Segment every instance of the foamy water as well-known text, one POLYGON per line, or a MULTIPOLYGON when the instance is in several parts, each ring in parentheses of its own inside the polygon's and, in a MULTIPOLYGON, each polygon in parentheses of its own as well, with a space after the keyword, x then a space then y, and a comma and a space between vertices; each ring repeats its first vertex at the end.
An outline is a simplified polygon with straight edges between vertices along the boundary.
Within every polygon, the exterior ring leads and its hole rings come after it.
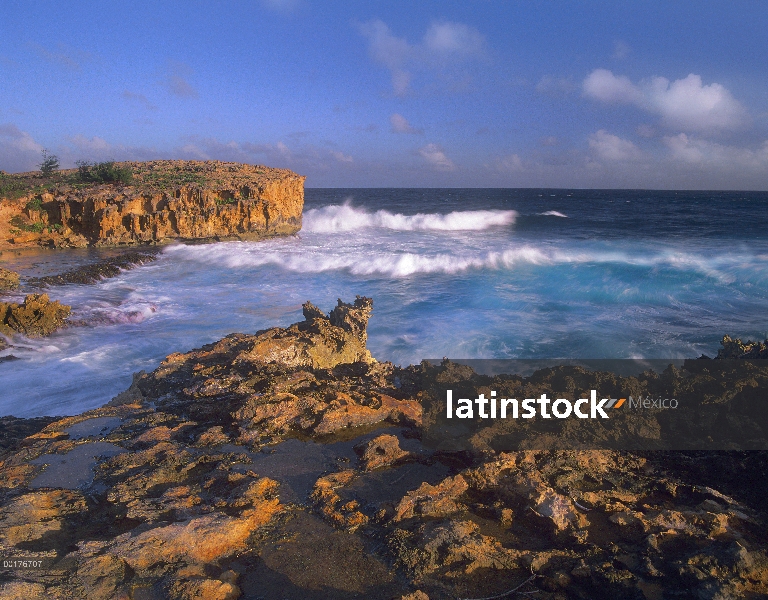
MULTIPOLYGON (((0 413, 17 415, 72 414, 103 404, 130 385, 132 372, 154 369, 168 353, 193 349, 233 332, 250 332, 301 320, 301 304, 308 299, 328 312, 339 298, 350 301, 358 294, 374 297, 374 311, 369 327, 369 347, 376 358, 407 365, 428 358, 681 358, 715 353, 723 333, 762 339, 768 335, 768 249, 767 198, 720 199, 649 196, 644 207, 632 208, 644 199, 604 196, 576 202, 580 192, 538 195, 535 191, 354 190, 341 192, 309 190, 303 229, 297 236, 262 241, 164 247, 158 260, 94 285, 70 285, 49 289, 52 296, 73 307, 73 320, 80 324, 41 340, 17 340, 15 348, 2 352, 21 359, 0 363, 0 413)), ((46 260, 66 262, 77 254, 60 253, 46 260)))

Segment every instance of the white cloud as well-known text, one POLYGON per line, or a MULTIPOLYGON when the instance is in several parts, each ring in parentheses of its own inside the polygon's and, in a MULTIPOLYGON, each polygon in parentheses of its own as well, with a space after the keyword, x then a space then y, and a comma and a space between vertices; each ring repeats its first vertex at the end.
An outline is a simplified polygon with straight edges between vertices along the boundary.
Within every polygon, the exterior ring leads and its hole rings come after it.
POLYGON ((664 136, 663 141, 669 150, 672 159, 692 165, 696 165, 712 169, 764 171, 768 166, 768 141, 765 141, 757 150, 724 145, 713 142, 692 137, 683 133, 673 136, 664 136))
POLYGON ((95 136, 89 139, 82 135, 79 134, 70 139, 78 150, 86 152, 93 152, 101 154, 110 150, 111 148, 107 141, 97 136, 95 136))
POLYGON ((353 163, 354 161, 352 157, 344 154, 340 151, 330 150, 330 154, 339 162, 344 163, 353 163))
POLYGON ((30 134, 21 130, 15 125, 10 123, 0 125, 0 170, 12 172, 35 170, 41 159, 43 146, 34 140, 30 134))
POLYGON ((685 78, 671 82, 663 77, 656 77, 633 84, 626 76, 617 76, 607 69, 596 69, 585 78, 582 88, 585 96, 607 103, 635 105, 644 110, 661 116, 663 124, 670 128, 687 131, 733 130, 738 128, 744 124, 747 116, 744 108, 725 87, 717 83, 704 85, 700 76, 695 74, 690 74, 685 78))
POLYGON ((643 93, 625 76, 616 76, 610 71, 606 69, 596 69, 586 77, 583 83, 583 91, 586 96, 608 103, 618 103, 639 104, 643 104, 643 93))
POLYGON ((413 51, 411 47, 405 39, 395 37, 383 21, 376 20, 360 25, 359 30, 369 41, 369 53, 374 60, 384 65, 391 73, 392 83, 395 94, 401 96, 405 94, 411 79, 411 75, 405 68, 409 58, 413 51))
MULTIPOLYGON (((288 147, 282 141, 278 141, 276 145, 277 150, 282 156, 286 158, 290 158, 292 153, 288 147)), ((231 144, 235 144, 232 141, 231 144)))
POLYGON ((672 82, 662 77, 653 78, 646 93, 652 109, 662 115, 664 121, 667 125, 685 130, 726 129, 737 129, 744 121, 745 111, 741 104, 720 84, 703 85, 700 75, 690 74, 685 78, 672 82))
POLYGON ((424 158, 427 162, 437 170, 442 171, 453 171, 456 169, 456 165, 451 161, 437 144, 432 143, 423 147, 418 150, 419 155, 424 158))
POLYGON ((406 118, 396 112, 390 117, 390 121, 393 133, 414 134, 422 134, 424 129, 418 129, 413 127, 406 118))
POLYGON ((426 48, 437 54, 454 54, 470 56, 481 56, 484 51, 484 38, 476 29, 460 23, 444 22, 436 22, 431 24, 424 36, 423 41, 426 48))
POLYGON ((625 161, 642 159, 644 155, 641 150, 630 141, 609 133, 601 129, 590 136, 588 142, 590 148, 598 158, 611 161, 625 161))
POLYGON ((476 29, 460 23, 446 22, 435 22, 430 25, 420 42, 416 44, 410 44, 406 39, 395 36, 382 20, 373 20, 357 26, 360 33, 368 39, 370 56, 375 61, 386 67, 390 72, 394 94, 401 97, 407 93, 412 80, 414 71, 434 69, 453 69, 464 60, 481 57, 485 53, 483 36, 476 29))

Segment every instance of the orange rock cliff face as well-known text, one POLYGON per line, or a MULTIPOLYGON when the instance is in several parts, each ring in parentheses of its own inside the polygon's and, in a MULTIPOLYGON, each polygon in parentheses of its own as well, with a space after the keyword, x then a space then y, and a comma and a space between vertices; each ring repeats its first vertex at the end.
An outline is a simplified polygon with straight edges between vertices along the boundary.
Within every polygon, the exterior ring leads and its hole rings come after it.
POLYGON ((292 234, 300 230, 304 196, 304 177, 287 170, 218 161, 152 161, 118 163, 121 167, 130 169, 134 180, 129 184, 76 184, 76 170, 58 172, 57 179, 16 200, 2 199, 6 213, 0 236, 8 246, 39 245, 52 247, 103 246, 161 243, 176 239, 255 239, 270 236, 292 234))

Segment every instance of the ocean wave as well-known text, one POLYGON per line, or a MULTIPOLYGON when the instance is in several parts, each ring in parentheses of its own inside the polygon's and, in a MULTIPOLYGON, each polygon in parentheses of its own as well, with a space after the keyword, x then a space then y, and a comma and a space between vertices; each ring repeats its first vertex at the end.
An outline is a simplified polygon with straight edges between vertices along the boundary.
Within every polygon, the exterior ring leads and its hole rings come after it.
POLYGON ((396 278, 435 273, 452 274, 473 270, 493 269, 512 269, 523 266, 552 266, 568 264, 609 264, 650 269, 665 268, 681 272, 695 272, 728 283, 736 281, 736 271, 751 270, 761 279, 768 274, 768 263, 754 256, 732 253, 705 258, 689 252, 667 250, 658 252, 630 253, 619 251, 608 251, 542 248, 531 245, 523 245, 490 251, 468 250, 463 251, 422 253, 370 248, 341 249, 330 246, 300 253, 286 249, 269 251, 263 246, 235 242, 204 246, 172 246, 164 250, 181 259, 235 270, 271 266, 298 273, 316 273, 345 270, 354 275, 392 277, 396 278))
POLYGON ((542 213, 538 213, 542 216, 553 216, 563 218, 568 218, 568 216, 560 212, 554 210, 550 210, 542 213))
POLYGON ((156 315, 158 311, 158 305, 152 302, 139 302, 126 303, 116 306, 103 302, 87 304, 78 309, 70 320, 74 324, 85 326, 97 326, 129 324, 138 324, 156 315))
POLYGON ((345 204, 343 205, 331 205, 304 212, 302 230, 307 232, 322 233, 331 233, 351 231, 366 228, 377 228, 404 231, 475 231, 514 224, 517 214, 514 210, 492 210, 456 211, 446 214, 434 213, 407 215, 382 210, 371 212, 345 204))

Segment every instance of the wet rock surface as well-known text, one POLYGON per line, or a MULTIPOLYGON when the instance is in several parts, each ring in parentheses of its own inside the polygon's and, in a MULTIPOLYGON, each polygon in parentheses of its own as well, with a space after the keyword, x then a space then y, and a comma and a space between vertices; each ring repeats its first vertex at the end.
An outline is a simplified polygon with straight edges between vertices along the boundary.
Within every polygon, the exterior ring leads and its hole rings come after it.
POLYGON ((562 599, 762 598, 768 595, 768 535, 764 481, 751 496, 732 479, 705 474, 716 463, 721 473, 765 469, 767 453, 678 453, 532 449, 506 453, 494 451, 491 439, 470 452, 437 451, 420 441, 423 399, 440 381, 475 378, 472 370, 456 365, 398 367, 374 361, 365 347, 365 328, 373 306, 370 299, 359 298, 351 304, 340 303, 329 316, 307 302, 303 322, 250 335, 237 334, 190 352, 170 355, 153 373, 136 375, 132 387, 103 408, 50 422, 31 424, 27 438, 17 422, 15 440, 0 457, 0 555, 46 558, 45 570, 0 571, 0 597, 101 598, 351 598, 396 599, 519 597, 562 599), (65 462, 74 472, 89 474, 59 482, 54 475, 65 462))
POLYGON ((157 251, 150 250, 126 252, 118 256, 107 258, 92 264, 84 265, 60 274, 40 277, 30 277, 25 280, 25 285, 35 287, 44 287, 71 284, 92 284, 101 280, 117 276, 123 271, 154 261, 157 257, 157 251))
POLYGON ((47 294, 28 294, 22 303, 12 303, 0 302, 0 334, 8 336, 18 333, 31 337, 39 337, 48 335, 63 326, 70 313, 70 307, 62 304, 58 301, 51 301, 47 294))

